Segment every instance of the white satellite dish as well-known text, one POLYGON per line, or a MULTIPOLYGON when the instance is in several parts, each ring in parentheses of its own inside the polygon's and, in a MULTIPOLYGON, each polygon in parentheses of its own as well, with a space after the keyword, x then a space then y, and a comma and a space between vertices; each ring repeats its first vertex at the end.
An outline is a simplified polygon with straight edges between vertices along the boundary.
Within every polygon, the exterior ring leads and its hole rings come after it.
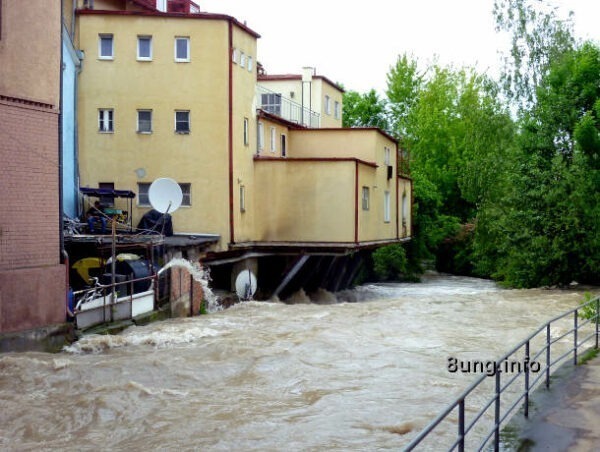
POLYGON ((257 281, 255 275, 249 270, 243 270, 237 275, 235 283, 236 293, 241 300, 250 300, 256 291, 257 287, 257 281))
POLYGON ((180 207, 183 199, 183 194, 181 188, 177 182, 170 178, 157 178, 149 187, 148 195, 150 203, 155 210, 162 213, 172 213, 180 207))

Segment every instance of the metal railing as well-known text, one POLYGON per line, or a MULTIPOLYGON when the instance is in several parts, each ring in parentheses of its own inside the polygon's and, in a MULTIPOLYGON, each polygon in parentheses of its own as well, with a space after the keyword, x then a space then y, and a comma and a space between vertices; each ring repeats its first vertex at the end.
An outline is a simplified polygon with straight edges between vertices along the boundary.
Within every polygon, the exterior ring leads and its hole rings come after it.
POLYGON ((573 365, 577 364, 578 352, 584 344, 595 338, 593 348, 598 349, 599 339, 600 296, 554 318, 539 328, 502 357, 494 362, 494 388, 492 397, 485 400, 481 409, 473 415, 468 425, 465 415, 466 411, 473 412, 473 408, 467 404, 467 398, 491 376, 485 373, 478 378, 447 407, 406 446, 405 451, 411 451, 420 444, 445 420, 451 420, 456 422, 457 435, 455 441, 450 445, 449 450, 465 451, 465 441, 474 428, 493 407, 493 425, 479 445, 471 449, 480 450, 493 447, 496 452, 500 449, 500 436, 501 426, 522 403, 524 417, 529 417, 529 397, 533 390, 544 380, 546 388, 550 388, 550 377, 553 369, 570 355, 573 355, 573 365), (501 402, 502 396, 509 388, 514 391, 514 386, 522 376, 523 391, 516 394, 516 401, 506 409, 501 402), (573 328, 552 338, 551 329, 553 325, 569 316, 573 317, 573 328), (558 342, 566 340, 572 334, 572 346, 557 357, 552 356, 552 346, 558 342), (532 344, 540 338, 544 345, 534 353, 531 349, 532 344), (578 333, 587 326, 594 331, 582 338, 578 333), (594 314, 580 322, 580 313, 590 311, 594 314), (508 370, 510 364, 510 378, 506 381, 502 381, 502 374, 508 370), (536 360, 541 358, 545 363, 544 368, 536 360), (449 417, 456 410, 458 411, 456 419, 449 417), (516 363, 518 372, 513 372, 516 363))
POLYGON ((257 86, 256 91, 256 96, 258 108, 294 123, 313 128, 320 128, 320 114, 297 103, 281 95, 262 86, 257 86))

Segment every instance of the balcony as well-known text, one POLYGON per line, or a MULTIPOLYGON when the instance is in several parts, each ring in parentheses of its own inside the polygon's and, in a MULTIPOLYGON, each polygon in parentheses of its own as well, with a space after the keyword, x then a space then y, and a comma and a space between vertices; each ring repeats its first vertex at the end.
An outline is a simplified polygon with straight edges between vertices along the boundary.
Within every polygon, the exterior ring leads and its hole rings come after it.
POLYGON ((200 9, 199 5, 194 2, 190 0, 142 0, 142 2, 155 9, 162 12, 175 13, 191 14, 195 14, 200 13, 200 9))
POLYGON ((315 128, 320 128, 320 115, 317 113, 289 99, 284 97, 279 93, 267 89, 261 86, 257 86, 256 93, 258 107, 266 112, 280 117, 286 120, 306 127, 315 128))

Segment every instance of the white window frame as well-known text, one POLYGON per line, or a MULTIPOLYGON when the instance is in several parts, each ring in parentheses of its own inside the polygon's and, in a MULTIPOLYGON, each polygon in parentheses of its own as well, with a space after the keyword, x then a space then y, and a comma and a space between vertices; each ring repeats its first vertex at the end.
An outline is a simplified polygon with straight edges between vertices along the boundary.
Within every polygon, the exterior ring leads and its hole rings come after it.
POLYGON ((149 188, 152 183, 138 182, 137 184, 138 188, 137 205, 139 207, 150 207, 151 205, 149 199, 149 188))
POLYGON ((335 119, 340 119, 341 115, 340 114, 340 102, 336 101, 334 101, 334 115, 335 119))
POLYGON ((385 146, 384 149, 384 165, 389 166, 391 165, 391 150, 389 147, 385 146))
POLYGON ((370 191, 368 186, 363 186, 362 189, 362 210, 368 211, 370 206, 369 207, 370 195, 370 191))
MULTIPOLYGON (((151 183, 141 182, 136 183, 138 187, 137 206, 140 207, 151 207, 150 201, 148 196, 151 183)), ((191 192, 191 183, 179 183, 183 196, 182 200, 181 207, 192 207, 191 192)))
POLYGON ((259 152, 264 150, 264 125, 261 121, 258 124, 258 150, 259 152))
POLYGON ((253 68, 253 60, 252 56, 248 56, 247 59, 247 70, 250 72, 252 72, 253 68))
POLYGON ((149 134, 153 133, 153 121, 152 115, 153 117, 153 111, 150 109, 138 109, 136 113, 136 132, 140 134, 149 134), (144 112, 150 113, 150 117, 149 122, 150 126, 150 130, 148 131, 144 130, 143 132, 140 128, 140 113, 141 113, 144 112))
POLYGON ((233 48, 232 51, 232 62, 236 64, 238 64, 238 50, 237 48, 233 48))
POLYGON ((245 117, 244 119, 243 128, 243 134, 244 146, 249 146, 249 119, 245 117))
POLYGON ((183 196, 182 200, 181 207, 190 207, 192 206, 191 193, 191 183, 179 183, 179 185, 182 191, 183 196))
POLYGON ((103 60, 113 60, 114 58, 114 35, 112 34, 106 34, 100 33, 98 39, 98 59, 103 60), (104 55, 102 51, 102 41, 103 39, 107 39, 110 38, 111 48, 111 50, 110 55, 104 55))
POLYGON ((326 95, 325 95, 324 99, 325 103, 325 112, 327 115, 331 115, 331 100, 330 96, 326 95))
POLYGON ((100 108, 98 111, 98 131, 101 133, 114 133, 114 109, 100 108))
POLYGON ((246 204, 245 187, 244 185, 240 185, 240 212, 244 213, 246 210, 246 204))
POLYGON ((246 65, 246 54, 243 52, 241 52, 240 57, 240 63, 239 63, 242 68, 244 68, 246 65))
POLYGON ((191 60, 191 51, 190 38, 185 36, 176 36, 174 40, 174 58, 175 62, 190 62, 191 60), (186 42, 186 55, 188 55, 184 58, 179 58, 178 55, 178 41, 180 41, 181 40, 186 42))
POLYGON ((391 195, 390 191, 385 191, 384 194, 384 222, 388 224, 391 220, 391 195))
POLYGON ((152 36, 150 35, 138 35, 137 48, 137 60, 140 61, 152 61, 153 57, 153 47, 152 36), (149 42, 149 56, 141 56, 140 53, 141 47, 140 49, 141 40, 148 40, 149 42))
POLYGON ((270 151, 274 153, 275 152, 277 147, 276 144, 276 138, 277 136, 275 127, 270 127, 270 151))
POLYGON ((191 131, 191 118, 190 111, 188 110, 175 110, 174 119, 174 130, 176 134, 189 134, 191 131), (179 120, 177 119, 178 113, 186 113, 187 115, 187 120, 185 121, 179 120), (185 130, 178 130, 178 126, 177 128, 178 123, 184 123, 187 122, 187 129, 185 130))

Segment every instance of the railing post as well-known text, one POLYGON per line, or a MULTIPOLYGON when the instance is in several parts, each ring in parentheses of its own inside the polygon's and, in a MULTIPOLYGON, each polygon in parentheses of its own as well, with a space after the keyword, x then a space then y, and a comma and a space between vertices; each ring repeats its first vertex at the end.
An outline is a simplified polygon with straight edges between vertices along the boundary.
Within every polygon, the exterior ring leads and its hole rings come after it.
POLYGON ((575 308, 574 315, 574 360, 573 364, 576 366, 577 365, 577 361, 578 335, 578 310, 576 309, 575 308))
POLYGON ((494 451, 497 452, 499 451, 500 439, 500 405, 501 401, 500 399, 501 383, 500 376, 501 374, 500 367, 496 362, 495 389, 496 398, 495 403, 495 421, 494 444, 494 451))
POLYGON ((525 345, 525 360, 526 364, 525 367, 525 375, 524 373, 525 381, 525 389, 524 410, 524 414, 525 418, 528 418, 529 406, 529 376, 530 345, 530 341, 528 340, 525 345))
POLYGON ((599 297, 596 301, 596 348, 598 348, 598 319, 600 316, 600 299, 599 297))
POLYGON ((545 385, 546 383, 546 388, 549 388, 550 384, 550 342, 551 338, 550 333, 550 324, 549 322, 546 326, 546 380, 545 385))
POLYGON ((464 446, 465 424, 465 402, 463 398, 459 403, 458 433, 460 441, 459 440, 458 448, 459 452, 464 452, 464 446))

